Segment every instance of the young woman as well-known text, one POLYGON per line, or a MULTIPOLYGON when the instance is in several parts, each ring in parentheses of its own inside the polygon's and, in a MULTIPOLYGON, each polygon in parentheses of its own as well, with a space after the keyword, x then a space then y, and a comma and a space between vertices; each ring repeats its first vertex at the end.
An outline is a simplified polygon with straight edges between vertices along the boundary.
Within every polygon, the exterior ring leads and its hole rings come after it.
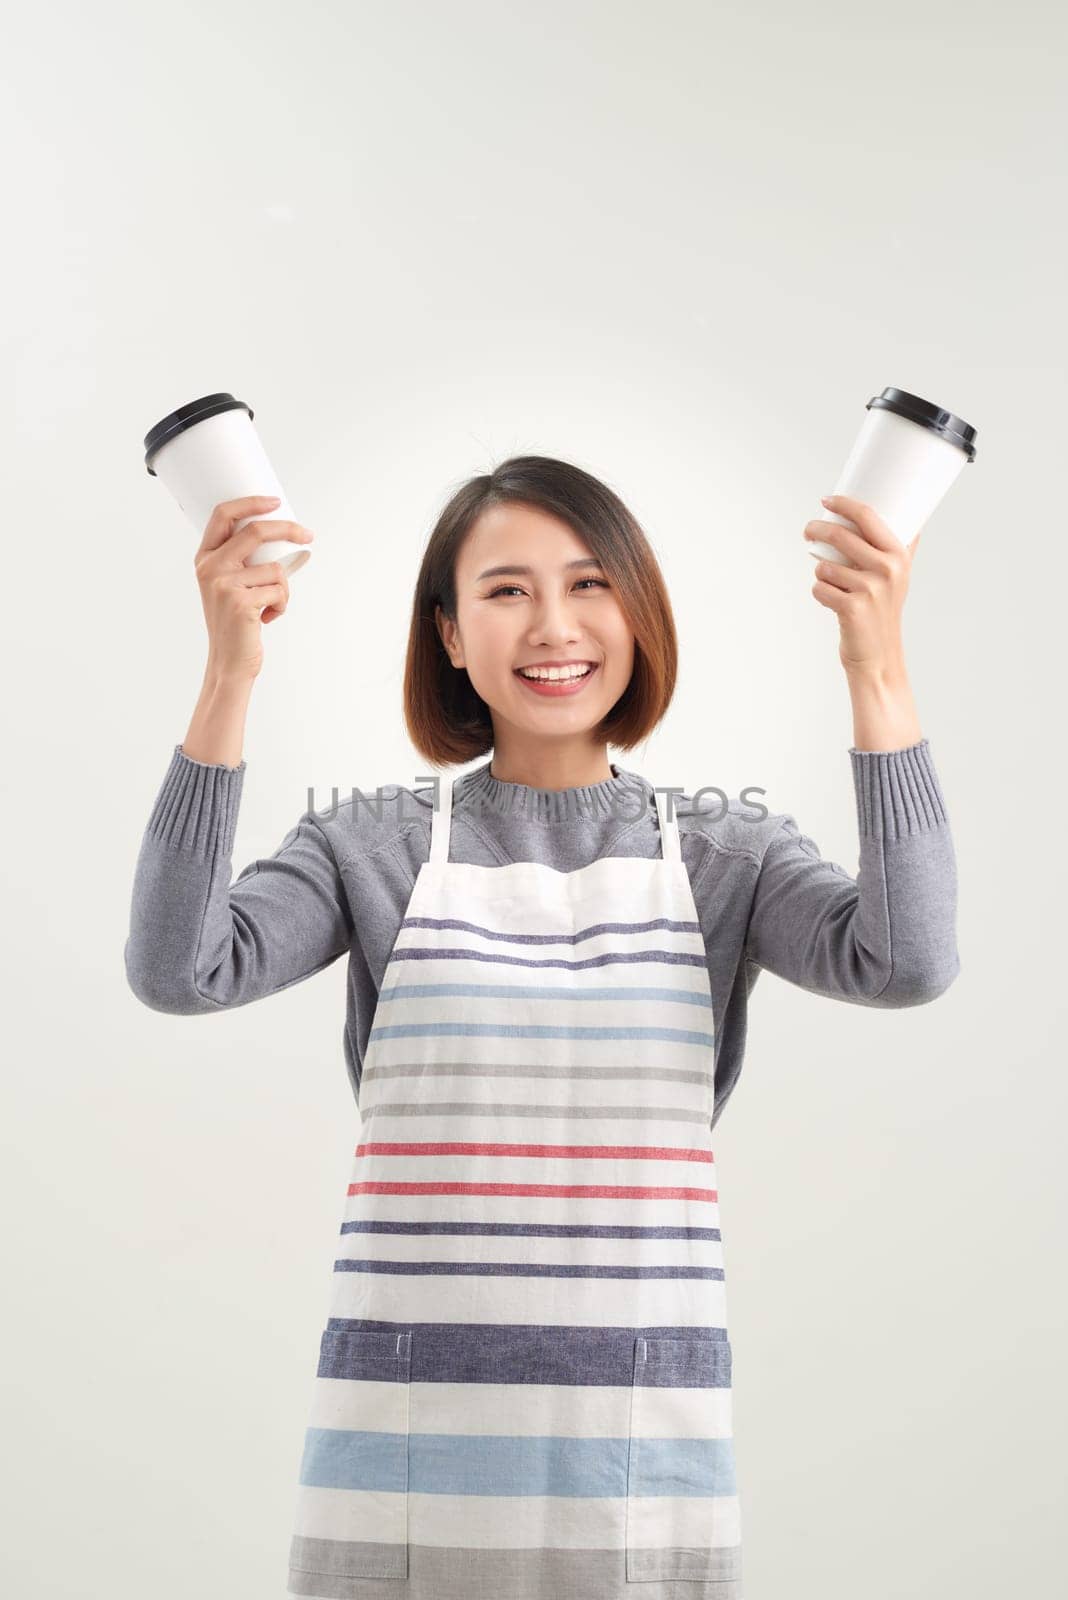
POLYGON ((289 594, 283 571, 243 562, 278 523, 234 523, 274 502, 239 500, 215 508, 196 560, 210 643, 203 689, 183 745, 176 745, 141 842, 125 958, 130 987, 148 1007, 179 1015, 225 1010, 280 991, 349 954, 345 1057, 361 1119, 299 1477, 288 1592, 330 1598, 403 1592, 420 1600, 617 1600, 641 1582, 644 1600, 741 1597, 741 1525, 731 1431, 731 1360, 711 1134, 742 1069, 748 997, 761 968, 827 997, 880 1008, 925 1004, 957 976, 955 860, 943 795, 907 682, 900 627, 912 556, 869 506, 843 497, 824 502, 854 525, 808 524, 856 565, 820 564, 812 594, 839 617, 839 650, 855 713, 851 759, 861 848, 858 879, 824 859, 791 817, 732 800, 728 808, 669 793, 607 757, 640 744, 666 713, 676 680, 676 633, 661 573, 641 528, 615 493, 561 460, 521 456, 462 486, 437 521, 416 584, 403 688, 411 744, 436 768, 493 755, 462 776, 413 789, 392 786, 301 817, 274 853, 231 878, 247 702, 262 660, 261 625, 284 613, 289 594))

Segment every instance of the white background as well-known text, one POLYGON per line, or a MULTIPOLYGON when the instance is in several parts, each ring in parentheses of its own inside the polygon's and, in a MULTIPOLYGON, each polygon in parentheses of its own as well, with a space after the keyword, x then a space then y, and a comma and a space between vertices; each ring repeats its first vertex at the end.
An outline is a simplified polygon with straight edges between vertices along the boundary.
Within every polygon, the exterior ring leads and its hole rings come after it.
POLYGON ((802 529, 834 482, 872 395, 892 383, 957 412, 978 428, 978 452, 923 532, 904 618, 910 677, 948 805, 960 874, 960 978, 932 1005, 892 1013, 828 1002, 764 974, 754 995, 746 1068, 715 1138, 728 1269, 747 1600, 992 1600, 1064 1590, 1064 858, 1065 20, 1057 5, 319 3, 197 1, 176 8, 98 1, 20 9, 5 33, 0 120, 5 155, 4 364, 16 396, 4 474, 5 962, 3 1588, 8 1594, 126 1600, 281 1596, 302 1435, 357 1120, 341 1057, 345 963, 266 1002, 206 1019, 152 1014, 126 988, 122 956, 140 832, 198 692, 206 642, 191 560, 198 537, 142 462, 142 436, 168 410, 218 388, 247 400, 298 516, 318 535, 285 617, 271 626, 250 714, 235 868, 276 846, 317 790, 428 780, 400 720, 400 693, 412 585, 433 519, 459 483, 517 451, 563 456, 611 483, 643 523, 666 572, 681 639, 681 680, 667 720, 644 747, 612 757, 660 784, 758 786, 852 873, 858 866, 849 705, 833 613, 818 604, 802 529))

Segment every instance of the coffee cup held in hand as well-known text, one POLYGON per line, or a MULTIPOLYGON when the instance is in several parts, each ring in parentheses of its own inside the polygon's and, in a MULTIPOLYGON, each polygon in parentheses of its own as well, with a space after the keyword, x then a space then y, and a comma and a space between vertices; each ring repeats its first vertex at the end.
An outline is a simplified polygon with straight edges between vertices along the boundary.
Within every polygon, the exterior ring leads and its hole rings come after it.
MULTIPOLYGON (((297 522, 296 518, 255 427, 251 408, 228 392, 215 392, 182 406, 156 423, 143 440, 147 473, 159 477, 200 535, 217 504, 247 497, 277 497, 280 503, 267 514, 257 514, 255 521, 297 522)), ((247 566, 277 561, 291 577, 311 556, 310 548, 282 538, 261 543, 247 560, 247 566)), ((250 515, 237 523, 232 531, 235 535, 254 518, 250 515)))
MULTIPOLYGON (((905 391, 890 386, 867 402, 867 414, 832 494, 850 496, 871 506, 901 543, 908 544, 924 525, 966 464, 975 459, 976 430, 958 416, 905 391)), ((855 564, 833 545, 814 539, 804 541, 814 558, 851 566, 855 564)), ((849 518, 822 507, 818 519, 854 528, 849 518)))

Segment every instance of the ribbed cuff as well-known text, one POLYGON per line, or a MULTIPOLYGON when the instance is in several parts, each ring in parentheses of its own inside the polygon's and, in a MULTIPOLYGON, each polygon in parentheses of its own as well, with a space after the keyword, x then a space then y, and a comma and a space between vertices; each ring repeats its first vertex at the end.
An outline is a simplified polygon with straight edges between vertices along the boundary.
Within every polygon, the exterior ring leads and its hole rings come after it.
POLYGON ((889 752, 850 750, 856 795, 859 832, 861 836, 894 839, 929 830, 949 822, 944 799, 929 747, 929 741, 925 738, 910 747, 889 752))
POLYGON ((146 832, 167 845, 188 850, 207 859, 232 853, 246 762, 242 760, 237 768, 200 762, 186 755, 179 742, 175 747, 165 776, 149 817, 146 832))

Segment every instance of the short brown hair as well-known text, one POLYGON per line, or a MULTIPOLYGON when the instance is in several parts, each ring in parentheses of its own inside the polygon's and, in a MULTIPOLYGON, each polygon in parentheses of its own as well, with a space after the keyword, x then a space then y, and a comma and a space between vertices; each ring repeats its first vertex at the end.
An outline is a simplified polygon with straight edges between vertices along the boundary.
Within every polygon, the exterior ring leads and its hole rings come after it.
POLYGON ((670 600, 657 559, 640 524, 617 495, 596 477, 565 461, 542 456, 516 456, 464 483, 442 510, 427 545, 416 584, 405 666, 403 695, 405 723, 413 746, 430 764, 443 766, 471 760, 493 749, 493 728, 489 707, 476 692, 465 669, 453 667, 437 629, 434 610, 439 604, 449 620, 456 620, 455 564, 462 542, 479 515, 493 505, 510 502, 537 506, 568 524, 586 542, 612 582, 634 637, 634 666, 629 685, 596 730, 607 742, 626 750, 643 741, 663 717, 673 696, 677 673, 678 642, 670 600))

